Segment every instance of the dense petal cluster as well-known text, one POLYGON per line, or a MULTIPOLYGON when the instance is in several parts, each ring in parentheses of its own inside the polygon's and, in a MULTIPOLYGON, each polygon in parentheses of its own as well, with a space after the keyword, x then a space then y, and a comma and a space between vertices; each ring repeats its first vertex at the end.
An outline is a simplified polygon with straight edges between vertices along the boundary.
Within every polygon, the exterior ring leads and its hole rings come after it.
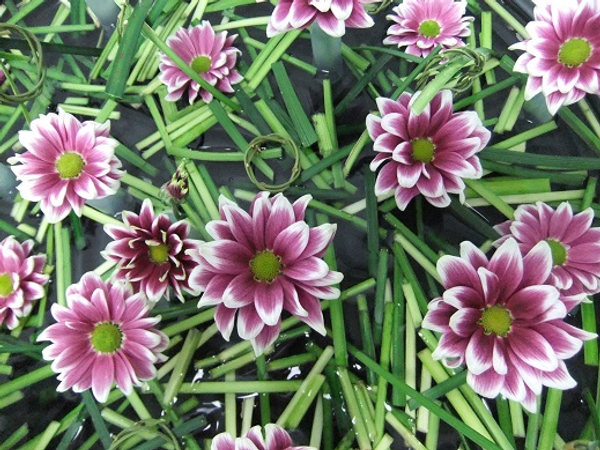
POLYGON ((330 270, 327 264, 321 259, 334 237, 336 225, 325 224, 312 228, 304 221, 304 214, 311 196, 303 196, 292 204, 284 195, 278 194, 271 198, 267 192, 261 192, 252 202, 249 214, 234 203, 222 196, 220 200, 221 220, 210 221, 206 227, 207 231, 215 240, 201 244, 199 255, 199 263, 190 276, 190 285, 203 292, 198 306, 218 305, 215 316, 216 324, 225 339, 229 340, 237 313, 237 331, 241 338, 251 340, 256 354, 261 354, 279 336, 283 308, 322 334, 326 333, 319 299, 336 299, 339 295, 339 289, 331 287, 343 279, 342 273, 330 270))
POLYGON ((4 324, 11 330, 17 327, 20 319, 29 315, 33 307, 33 302, 44 297, 45 293, 43 286, 48 282, 49 276, 43 273, 46 261, 45 255, 30 256, 34 243, 31 239, 20 244, 13 236, 9 236, 0 242, 0 325, 4 324))
POLYGON ((235 438, 230 433, 222 433, 214 437, 211 444, 211 450, 312 450, 317 450, 312 447, 297 446, 293 446, 293 441, 287 432, 282 428, 274 424, 266 424, 263 431, 260 426, 253 426, 243 437, 235 438))
POLYGON ((383 40, 384 44, 396 45, 401 49, 405 48, 406 53, 422 57, 427 56, 438 44, 444 49, 448 49, 466 45, 461 38, 469 36, 470 32, 469 24, 474 18, 464 16, 466 11, 466 1, 444 0, 406 0, 392 9, 394 14, 387 15, 387 19, 395 22, 387 31, 388 36, 383 40))
POLYGON ((484 148, 492 135, 483 125, 476 113, 472 111, 453 113, 452 93, 447 89, 436 95, 421 114, 414 114, 411 110, 411 105, 419 94, 403 93, 397 101, 385 98, 378 98, 377 103, 380 115, 370 114, 367 118, 367 128, 377 154, 370 164, 372 172, 383 166, 378 175, 375 187, 376 195, 381 196, 394 193, 398 207, 403 211, 412 199, 420 193, 424 195, 427 201, 438 207, 447 207, 450 203, 449 193, 459 194, 462 202, 464 198, 464 178, 474 179, 482 177, 482 168, 476 154, 484 148))
POLYGON ((188 223, 184 220, 173 223, 165 213, 155 215, 151 201, 147 199, 143 203, 139 215, 128 211, 123 212, 124 226, 108 224, 104 227, 106 233, 114 239, 102 253, 105 258, 119 263, 114 275, 117 280, 130 282, 136 291, 142 291, 150 301, 156 302, 164 295, 169 296, 169 287, 173 288, 177 297, 183 301, 183 291, 194 292, 189 285, 189 275, 197 263, 189 253, 197 252, 200 242, 188 238, 190 228, 188 223))
POLYGON ((549 111, 554 115, 562 105, 567 105, 577 102, 588 93, 600 94, 600 35, 597 31, 600 26, 600 3, 595 0, 573 0, 566 2, 549 1, 538 2, 534 10, 534 20, 527 24, 526 29, 530 37, 514 45, 510 48, 526 51, 517 59, 513 71, 529 74, 524 97, 528 100, 541 92, 544 94, 549 111))
POLYGON ((21 163, 11 167, 20 183, 17 188, 24 199, 40 203, 41 209, 50 223, 55 223, 65 218, 72 210, 80 217, 85 201, 104 197, 115 194, 120 186, 121 164, 115 155, 116 141, 109 137, 110 123, 100 124, 91 121, 81 122, 71 115, 59 109, 57 114, 53 113, 42 115, 31 122, 29 131, 19 131, 19 141, 28 150, 7 160, 12 164, 21 163))
MULTIPOLYGON (((237 35, 228 36, 226 31, 216 33, 208 21, 204 21, 199 25, 189 28, 181 28, 172 36, 167 39, 167 45, 202 78, 221 92, 232 93, 233 89, 232 85, 239 83, 243 78, 235 69, 238 54, 242 52, 232 44, 237 35)), ((191 105, 199 96, 207 103, 211 101, 213 96, 210 92, 204 89, 177 66, 168 56, 161 54, 160 72, 159 79, 167 86, 168 92, 166 100, 177 101, 187 92, 188 101, 191 105)))
POLYGON ((573 214, 572 206, 566 202, 560 204, 556 210, 542 202, 538 202, 534 205, 522 205, 517 208, 514 219, 502 223, 494 227, 502 236, 496 243, 497 245, 512 237, 518 242, 522 253, 525 254, 541 241, 548 242, 552 252, 552 266, 550 282, 556 286, 563 294, 563 298, 569 311, 587 295, 600 292, 600 227, 591 227, 594 216, 593 210, 589 208, 577 214, 573 214))
POLYGON ((44 359, 53 361, 51 366, 61 382, 57 388, 60 393, 71 388, 77 393, 91 388, 94 396, 99 402, 105 402, 113 383, 126 394, 130 394, 134 385, 139 386, 141 381, 153 379, 156 375, 155 363, 165 361, 166 357, 161 352, 167 348, 168 337, 153 327, 160 321, 160 317, 148 317, 148 309, 145 296, 141 293, 134 293, 130 285, 118 282, 114 284, 108 283, 92 272, 85 273, 80 281, 66 289, 67 307, 52 304, 51 312, 57 323, 51 325, 40 334, 37 340, 52 342, 43 351, 44 359))
POLYGON ((479 249, 469 242, 462 242, 460 256, 442 256, 437 267, 445 290, 442 297, 432 300, 422 326, 443 334, 433 355, 435 359, 441 359, 451 368, 465 363, 468 372, 466 381, 480 395, 492 398, 499 394, 521 403, 530 411, 536 411, 536 396, 540 394, 543 385, 560 389, 569 389, 577 384, 569 374, 564 361, 579 352, 583 341, 596 337, 564 322, 567 310, 556 287, 546 284, 552 265, 552 256, 549 244, 541 241, 523 256, 515 239, 507 239, 496 251, 489 261, 479 249))
POLYGON ((353 28, 367 28, 375 25, 372 19, 366 12, 364 4, 371 3, 379 0, 280 0, 274 9, 267 27, 267 36, 269 37, 295 29, 306 28, 314 22, 326 33, 332 36, 337 37, 344 35, 346 27, 353 28))

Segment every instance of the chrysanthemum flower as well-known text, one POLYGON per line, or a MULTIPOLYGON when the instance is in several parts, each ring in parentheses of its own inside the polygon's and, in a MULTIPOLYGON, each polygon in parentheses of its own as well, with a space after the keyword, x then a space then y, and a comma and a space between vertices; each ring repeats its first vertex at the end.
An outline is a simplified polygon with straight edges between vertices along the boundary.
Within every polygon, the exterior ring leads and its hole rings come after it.
POLYGON ((6 78, 6 76, 3 69, 1 67, 0 69, 0 84, 1 86, 4 82, 6 78))
MULTIPOLYGON (((228 93, 233 92, 232 84, 237 84, 244 78, 234 69, 240 50, 232 45, 237 35, 228 36, 226 31, 216 34, 209 21, 204 21, 199 25, 189 28, 181 28, 172 36, 167 39, 167 45, 195 71, 205 80, 221 92, 228 93)), ((174 62, 165 55, 161 54, 160 72, 159 79, 168 87, 168 94, 165 98, 169 101, 178 101, 186 92, 190 105, 197 99, 198 95, 207 103, 211 101, 213 97, 211 93, 201 88, 199 84, 182 71, 174 62)))
POLYGON ((470 35, 469 21, 473 21, 473 17, 464 17, 466 10, 466 1, 442 0, 406 0, 399 5, 393 8, 394 13, 385 17, 397 23, 390 26, 387 32, 388 36, 383 40, 384 44, 397 45, 399 49, 406 48, 406 53, 422 57, 427 56, 436 46, 441 45, 444 50, 465 45, 461 38, 470 35))
POLYGON ((574 215, 570 204, 566 202, 560 204, 556 210, 542 202, 538 202, 534 205, 520 205, 515 212, 515 219, 504 222, 494 227, 502 236, 495 244, 499 244, 510 238, 516 239, 523 254, 528 253, 540 240, 548 243, 552 252, 552 261, 551 282, 569 298, 572 302, 567 301, 567 309, 569 310, 583 299, 579 294, 594 294, 600 292, 600 227, 591 227, 594 216, 593 210, 589 208, 579 213, 574 215))
POLYGON ((104 231, 114 239, 102 253, 105 258, 119 263, 114 275, 117 280, 130 282, 136 291, 142 291, 150 301, 157 302, 164 295, 169 296, 169 287, 173 288, 177 297, 183 301, 183 291, 194 292, 189 285, 189 277, 192 270, 197 264, 188 252, 199 248, 200 241, 189 239, 189 224, 184 220, 173 223, 165 213, 155 215, 152 203, 147 198, 143 203, 139 215, 128 211, 122 212, 124 226, 106 224, 104 231))
POLYGON ((336 299, 339 295, 339 290, 330 286, 341 282, 343 274, 331 270, 321 258, 334 237, 336 225, 324 224, 311 229, 303 219, 311 195, 303 196, 292 204, 280 193, 270 199, 268 193, 264 192, 257 195, 252 203, 250 215, 225 197, 220 197, 220 208, 221 220, 210 221, 205 229, 216 240, 201 244, 199 255, 199 263, 190 276, 190 285, 203 292, 198 307, 217 305, 215 320, 218 328, 225 339, 229 341, 237 312, 237 330, 240 337, 251 341, 256 354, 261 354, 279 335, 282 310, 286 310, 322 334, 326 334, 319 299, 336 299))
POLYGON ((346 27, 353 28, 367 28, 373 26, 374 22, 365 10, 364 4, 373 3, 380 0, 280 0, 274 9, 267 27, 267 36, 271 37, 290 30, 306 28, 315 21, 324 32, 332 36, 337 37, 344 35, 346 27))
POLYGON ((100 124, 88 121, 82 123, 73 116, 59 109, 57 114, 53 113, 42 115, 30 123, 31 131, 19 131, 19 141, 28 151, 7 159, 11 164, 22 163, 11 167, 20 183, 17 188, 24 199, 36 202, 41 201, 40 208, 50 223, 58 222, 67 216, 72 209, 80 217, 85 201, 104 197, 115 194, 120 186, 121 164, 115 155, 116 141, 109 137, 110 123, 100 124))
POLYGON ((385 98, 378 98, 377 103, 381 117, 370 113, 367 118, 367 128, 377 154, 370 165, 372 171, 383 165, 377 177, 375 188, 376 195, 381 196, 394 192, 398 207, 403 211, 412 199, 421 192, 433 206, 446 207, 451 202, 448 193, 459 194, 463 202, 465 185, 462 178, 481 178, 482 168, 476 154, 484 148, 492 135, 482 124, 476 113, 472 111, 453 113, 452 94, 448 89, 437 94, 421 114, 417 115, 411 111, 412 102, 418 97, 419 91, 412 96, 408 93, 403 93, 397 101, 385 98))
POLYGON ((139 386, 142 381, 153 379, 156 375, 155 363, 165 361, 166 357, 161 353, 168 345, 168 336, 152 327, 160 321, 160 317, 149 317, 145 296, 141 293, 134 293, 130 285, 118 282, 114 284, 104 282, 96 273, 88 272, 76 283, 67 288, 67 308, 53 303, 51 311, 57 323, 51 325, 40 334, 37 341, 52 341, 43 351, 44 360, 53 360, 51 367, 61 382, 57 388, 60 393, 72 388, 77 393, 91 388, 94 396, 100 402, 105 402, 113 383, 126 394, 130 394, 134 385, 139 386))
POLYGON ((293 446, 293 441, 287 432, 282 428, 274 424, 266 424, 264 428, 264 434, 266 434, 266 440, 260 426, 253 426, 243 437, 235 438, 228 433, 221 433, 213 438, 211 445, 211 450, 312 450, 317 450, 312 447, 298 446, 293 446))
POLYGON ((480 395, 491 398, 499 394, 521 403, 530 411, 536 410, 536 395, 540 394, 543 385, 560 389, 569 389, 577 384, 568 372, 564 360, 573 356, 581 349, 582 341, 596 337, 564 322, 567 311, 556 287, 546 284, 552 265, 551 247, 545 242, 539 243, 523 256, 515 239, 508 239, 496 251, 489 261, 479 249, 469 242, 461 243, 461 257, 443 256, 436 265, 445 289, 442 297, 432 300, 422 326, 443 334, 433 355, 435 359, 441 359, 451 368, 465 363, 468 372, 466 381, 480 395))
POLYGON ((44 297, 45 293, 43 287, 48 281, 49 277, 43 271, 46 261, 45 255, 29 256, 34 244, 32 240, 27 240, 21 244, 13 236, 9 236, 0 242, 0 325, 4 324, 11 330, 17 327, 20 319, 29 315, 33 307, 33 302, 44 297))
POLYGON ((534 10, 534 21, 528 23, 526 29, 531 37, 514 45, 510 49, 518 49, 527 52, 518 58, 513 71, 529 74, 524 99, 528 100, 543 91, 549 112, 554 115, 561 106, 575 103, 584 97, 586 93, 600 94, 600 35, 597 30, 600 26, 600 3, 595 0, 573 0, 566 2, 539 2, 534 10))

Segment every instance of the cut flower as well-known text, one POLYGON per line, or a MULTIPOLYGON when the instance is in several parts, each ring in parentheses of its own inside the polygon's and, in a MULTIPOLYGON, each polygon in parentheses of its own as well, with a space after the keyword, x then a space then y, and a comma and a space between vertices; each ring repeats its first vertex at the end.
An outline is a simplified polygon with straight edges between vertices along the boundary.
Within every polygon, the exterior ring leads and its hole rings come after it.
POLYGON ((273 424, 266 424, 264 428, 264 433, 260 426, 253 426, 243 437, 235 438, 230 434, 225 432, 218 435, 213 438, 211 446, 211 450, 303 450, 317 450, 312 447, 294 446, 291 438, 285 430, 277 425, 273 424))
POLYGON ((20 319, 29 315, 33 307, 33 302, 44 297, 45 293, 43 286, 48 282, 49 276, 43 273, 46 261, 46 255, 29 256, 34 245, 33 240, 27 240, 21 244, 13 236, 9 236, 0 242, 0 325, 5 324, 11 330, 17 327, 20 319))
POLYGON ((369 134, 374 143, 373 149, 378 153, 370 164, 370 169, 375 172, 379 166, 383 166, 378 175, 375 187, 375 194, 381 197, 394 192, 397 206, 403 211, 412 199, 420 193, 424 195, 427 201, 438 207, 447 207, 450 203, 449 193, 459 194, 461 201, 464 201, 464 178, 474 179, 482 177, 482 168, 476 154, 484 148, 490 139, 491 133, 484 127, 476 113, 472 111, 453 113, 452 93, 447 89, 437 94, 420 115, 414 114, 411 110, 411 105, 421 92, 413 94, 403 93, 397 101, 386 98, 377 98, 377 104, 381 117, 374 114, 369 114, 366 121, 369 134))
POLYGON ((7 159, 10 164, 22 163, 11 167, 20 183, 17 188, 24 199, 35 202, 41 201, 40 208, 50 223, 56 223, 65 218, 72 210, 80 217, 85 200, 102 198, 116 193, 119 187, 122 174, 120 161, 115 156, 116 141, 109 137, 110 123, 100 124, 91 121, 81 122, 59 108, 58 114, 53 113, 42 115, 30 123, 31 131, 19 131, 19 140, 27 151, 7 159))
POLYGON ((130 285, 118 282, 114 284, 104 282, 96 273, 90 272, 84 274, 80 281, 66 289, 67 307, 52 304, 51 312, 57 323, 51 325, 40 334, 37 341, 52 341, 43 351, 44 360, 52 360, 52 371, 59 373, 58 378, 61 382, 57 388, 60 393, 72 387, 75 392, 81 392, 91 388, 94 396, 100 402, 105 402, 114 382, 127 395, 132 392, 132 386, 139 386, 143 380, 149 380, 156 377, 155 363, 165 361, 166 357, 161 352, 167 348, 168 336, 152 327, 160 321, 160 317, 148 317, 148 309, 145 296, 141 293, 134 293, 130 285))
POLYGON ((306 195, 292 203, 280 193, 271 198, 267 192, 257 194, 251 205, 249 214, 231 201, 221 195, 220 208, 221 220, 210 221, 205 229, 216 240, 201 244, 199 255, 199 263, 190 276, 190 286, 203 292, 198 307, 217 305, 215 320, 218 328, 225 339, 229 340, 237 313, 237 329, 240 337, 251 341, 257 355, 261 354, 279 335, 282 310, 286 310, 320 333, 325 334, 324 322, 319 299, 336 299, 340 293, 339 289, 331 287, 343 279, 342 273, 330 270, 327 264, 321 259, 334 237, 337 225, 325 224, 311 229, 304 220, 305 210, 312 196, 306 195))
POLYGON ((387 32, 388 36, 383 40, 384 44, 397 45, 399 49, 406 48, 406 53, 422 57, 427 56, 438 44, 444 49, 448 49, 466 45, 461 38, 469 36, 470 32, 469 23, 474 19, 470 17, 464 17, 466 10, 466 1, 442 0, 406 0, 392 9, 394 13, 385 17, 397 23, 390 26, 387 32))
POLYGON ((529 74, 525 91, 525 99, 529 100, 539 93, 543 92, 549 112, 554 115, 562 105, 567 105, 580 101, 587 93, 600 94, 600 35, 598 31, 600 24, 600 3, 595 0, 574 0, 566 2, 538 2, 534 10, 534 19, 525 26, 530 38, 509 47, 527 52, 517 58, 513 71, 529 74))
POLYGON ((189 284, 189 275, 197 263, 189 252, 198 250, 200 241, 188 239, 190 227, 184 220, 173 223, 165 213, 155 215, 151 200, 145 199, 139 215, 128 211, 123 212, 123 221, 125 226, 107 224, 104 228, 106 233, 114 239, 102 253, 105 258, 119 263, 114 275, 117 280, 130 282, 136 291, 142 291, 150 301, 157 302, 164 295, 169 296, 169 287, 173 288, 177 297, 183 302, 183 291, 194 293, 189 284))
POLYGON ((576 328, 564 322, 567 311, 555 287, 546 283, 552 266, 551 246, 541 241, 523 256, 515 239, 507 239, 496 251, 489 261, 483 253, 470 242, 462 242, 460 257, 444 256, 439 259, 437 267, 445 290, 442 297, 432 300, 422 326, 443 334, 433 355, 434 359, 442 359, 447 366, 456 367, 465 363, 467 370, 467 383, 481 396, 493 398, 499 394, 521 403, 530 411, 536 411, 536 396, 540 394, 543 385, 559 389, 573 388, 577 382, 570 376, 564 361, 580 351, 583 340, 593 339, 595 335, 576 328))
POLYGON ((326 33, 332 36, 337 37, 344 35, 346 27, 353 28, 367 28, 375 25, 372 19, 366 12, 364 4, 373 3, 380 0, 280 0, 274 9, 267 27, 267 36, 271 37, 295 29, 306 28, 316 21, 319 27, 326 33))
POLYGON ((522 205, 517 208, 514 220, 506 221, 493 227, 503 236, 495 242, 498 245, 510 238, 516 239, 523 254, 528 252, 541 241, 546 241, 550 246, 552 253, 552 261, 551 282, 568 297, 566 309, 570 310, 586 296, 600 292, 600 228, 591 227, 594 216, 593 210, 589 208, 575 215, 570 204, 566 202, 560 204, 556 210, 542 202, 538 202, 534 205, 522 205))
MULTIPOLYGON (((203 21, 200 25, 189 28, 181 28, 172 36, 167 39, 167 45, 201 77, 221 92, 232 93, 233 89, 232 85, 238 83, 244 78, 234 69, 240 50, 232 45, 237 35, 228 36, 226 31, 216 33, 208 21, 203 21)), ((165 98, 170 101, 177 101, 187 92, 188 101, 191 105, 199 95, 207 104, 214 97, 186 74, 166 55, 161 54, 160 72, 159 79, 168 87, 168 94, 165 98)))

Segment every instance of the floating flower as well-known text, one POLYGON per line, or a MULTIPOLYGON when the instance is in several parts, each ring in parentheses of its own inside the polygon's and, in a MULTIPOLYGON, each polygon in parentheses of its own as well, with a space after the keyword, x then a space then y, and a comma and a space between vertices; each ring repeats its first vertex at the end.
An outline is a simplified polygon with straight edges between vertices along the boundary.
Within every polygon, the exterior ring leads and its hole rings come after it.
POLYGON ((479 249, 469 242, 461 243, 461 257, 444 256, 439 259, 437 267, 445 290, 442 297, 432 300, 422 326, 443 334, 433 355, 434 359, 441 359, 451 368, 465 363, 467 370, 467 383, 480 395, 491 398, 499 394, 521 403, 532 413, 536 408, 536 395, 540 395, 543 385, 560 389, 569 389, 577 384, 568 372, 564 360, 573 356, 580 350, 583 340, 593 339, 594 335, 569 325, 562 320, 568 314, 564 303, 560 301, 557 288, 546 283, 552 266, 551 246, 541 241, 523 256, 515 239, 508 239, 496 251, 489 261, 479 249))
POLYGON ((198 250, 200 241, 189 239, 189 224, 184 220, 173 223, 165 213, 155 215, 152 203, 147 198, 143 203, 139 215, 128 211, 123 212, 124 226, 107 224, 104 228, 106 233, 114 239, 102 253, 105 258, 119 263, 113 276, 118 280, 131 282, 135 291, 142 291, 150 301, 156 302, 164 295, 169 296, 168 288, 172 286, 177 297, 183 301, 183 291, 192 292, 188 283, 191 271, 197 264, 188 252, 198 250))
POLYGON ((436 46, 441 45, 444 50, 465 45, 461 38, 469 36, 470 32, 469 23, 474 19, 470 17, 464 17, 466 10, 466 1, 442 0, 406 0, 399 5, 393 8, 394 13, 385 17, 397 23, 390 26, 387 32, 388 36, 383 40, 384 44, 396 45, 400 48, 406 48, 406 53, 421 57, 427 56, 436 46))
POLYGON ((320 28, 326 33, 332 36, 337 37, 344 35, 346 27, 355 28, 367 28, 375 25, 372 19, 366 12, 364 4, 373 3, 380 0, 280 0, 274 9, 267 27, 267 36, 271 37, 295 29, 301 29, 307 27, 316 21, 320 28))
MULTIPOLYGON (((196 72, 211 85, 221 92, 230 93, 234 91, 232 85, 240 82, 243 78, 234 68, 240 50, 232 45, 237 35, 228 36, 226 31, 216 34, 210 23, 205 20, 199 25, 187 29, 182 27, 172 36, 167 39, 167 45, 196 72)), ((204 89, 186 74, 170 59, 166 55, 161 54, 160 72, 159 79, 168 87, 168 94, 165 98, 169 101, 177 101, 187 92, 189 103, 193 103, 199 95, 207 103, 212 100, 213 95, 204 89)))
POLYGON ((403 93, 397 101, 385 98, 378 98, 377 103, 381 117, 370 113, 367 118, 367 129, 374 142, 374 150, 378 153, 370 164, 372 172, 383 165, 377 177, 375 188, 376 195, 385 195, 394 192, 398 207, 403 211, 412 199, 421 192, 433 206, 446 207, 451 203, 448 193, 459 194, 462 202, 464 198, 464 183, 462 178, 481 178, 482 169, 476 153, 482 150, 490 139, 491 134, 482 124, 476 113, 472 111, 453 113, 452 92, 445 90, 437 94, 421 114, 417 115, 411 111, 411 105, 420 93, 411 94, 403 93))
POLYGON ((578 294, 594 294, 600 292, 600 228, 591 227, 594 216, 593 210, 589 208, 574 215, 570 204, 566 202, 560 204, 556 210, 542 202, 538 202, 534 205, 520 205, 515 212, 515 219, 504 222, 494 227, 503 236, 495 243, 499 244, 510 238, 516 239, 523 254, 529 251, 541 241, 547 242, 552 252, 552 268, 550 282, 567 296, 567 309, 571 309, 585 297, 578 294))
POLYGON ((40 334, 37 341, 52 341, 43 351, 44 360, 53 360, 51 367, 61 382, 57 388, 60 393, 72 387, 75 392, 83 392, 91 387, 94 397, 104 403, 114 382, 126 395, 132 393, 132 385, 139 386, 141 381, 153 379, 156 375, 155 363, 165 361, 166 357, 161 353, 168 344, 167 336, 152 327, 160 321, 160 317, 149 317, 144 293, 134 293, 130 285, 118 282, 114 284, 105 282, 95 273, 87 272, 79 282, 68 287, 66 292, 67 308, 53 303, 51 311, 57 323, 51 325, 40 334))
POLYGON ((24 199, 35 202, 41 201, 40 208, 50 223, 56 223, 65 218, 72 210, 80 217, 85 200, 101 198, 115 194, 119 187, 122 174, 120 161, 115 156, 116 141, 109 137, 110 122, 102 124, 88 121, 82 123, 73 116, 59 109, 57 114, 53 113, 42 115, 30 123, 31 131, 19 131, 19 140, 27 151, 7 159, 11 164, 22 163, 11 167, 20 183, 17 188, 24 199))
POLYGON ((549 112, 554 115, 562 105, 569 105, 582 99, 586 93, 600 94, 600 35, 597 31, 600 26, 600 4, 595 0, 574 0, 566 2, 538 2, 534 10, 534 21, 528 23, 526 29, 531 37, 510 47, 512 49, 518 49, 526 52, 517 59, 513 71, 529 74, 525 91, 525 99, 529 100, 539 93, 543 92, 549 112))
POLYGON ((244 437, 235 438, 229 433, 221 433, 213 438, 211 446, 211 450, 308 450, 317 450, 312 447, 293 446, 293 441, 287 432, 282 428, 274 424, 268 424, 263 428, 267 438, 263 437, 263 431, 260 426, 255 426, 249 429, 244 437))
POLYGON ((21 244, 13 236, 9 236, 0 242, 0 325, 5 324, 11 330, 17 327, 20 319, 29 315, 33 307, 33 302, 44 297, 45 293, 43 286, 48 282, 49 276, 42 273, 47 259, 44 255, 29 256, 34 244, 32 240, 27 240, 21 244))
POLYGON ((321 258, 334 237, 336 226, 328 223, 311 229, 303 219, 307 205, 312 197, 308 195, 302 197, 292 204, 281 193, 269 199, 269 193, 261 192, 252 202, 251 215, 223 196, 219 199, 221 219, 207 223, 206 230, 216 240, 201 244, 199 255, 199 263, 190 276, 190 285, 203 293, 198 306, 217 305, 215 320, 218 328, 225 339, 229 341, 237 312, 237 330, 241 338, 251 340, 256 354, 261 354, 279 335, 282 310, 286 310, 322 334, 326 334, 319 299, 336 299, 339 295, 339 290, 330 286, 341 282, 343 274, 331 270, 321 258))

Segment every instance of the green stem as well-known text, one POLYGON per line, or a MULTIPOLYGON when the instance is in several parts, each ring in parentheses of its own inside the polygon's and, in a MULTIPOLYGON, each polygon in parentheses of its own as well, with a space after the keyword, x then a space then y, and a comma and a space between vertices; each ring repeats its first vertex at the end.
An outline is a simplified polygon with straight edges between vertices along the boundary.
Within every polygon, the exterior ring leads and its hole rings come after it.
POLYGON ((562 399, 562 390, 553 388, 549 388, 547 393, 543 419, 541 424, 540 437, 538 444, 538 450, 552 450, 556 434, 557 426, 560 413, 560 407, 562 399))

